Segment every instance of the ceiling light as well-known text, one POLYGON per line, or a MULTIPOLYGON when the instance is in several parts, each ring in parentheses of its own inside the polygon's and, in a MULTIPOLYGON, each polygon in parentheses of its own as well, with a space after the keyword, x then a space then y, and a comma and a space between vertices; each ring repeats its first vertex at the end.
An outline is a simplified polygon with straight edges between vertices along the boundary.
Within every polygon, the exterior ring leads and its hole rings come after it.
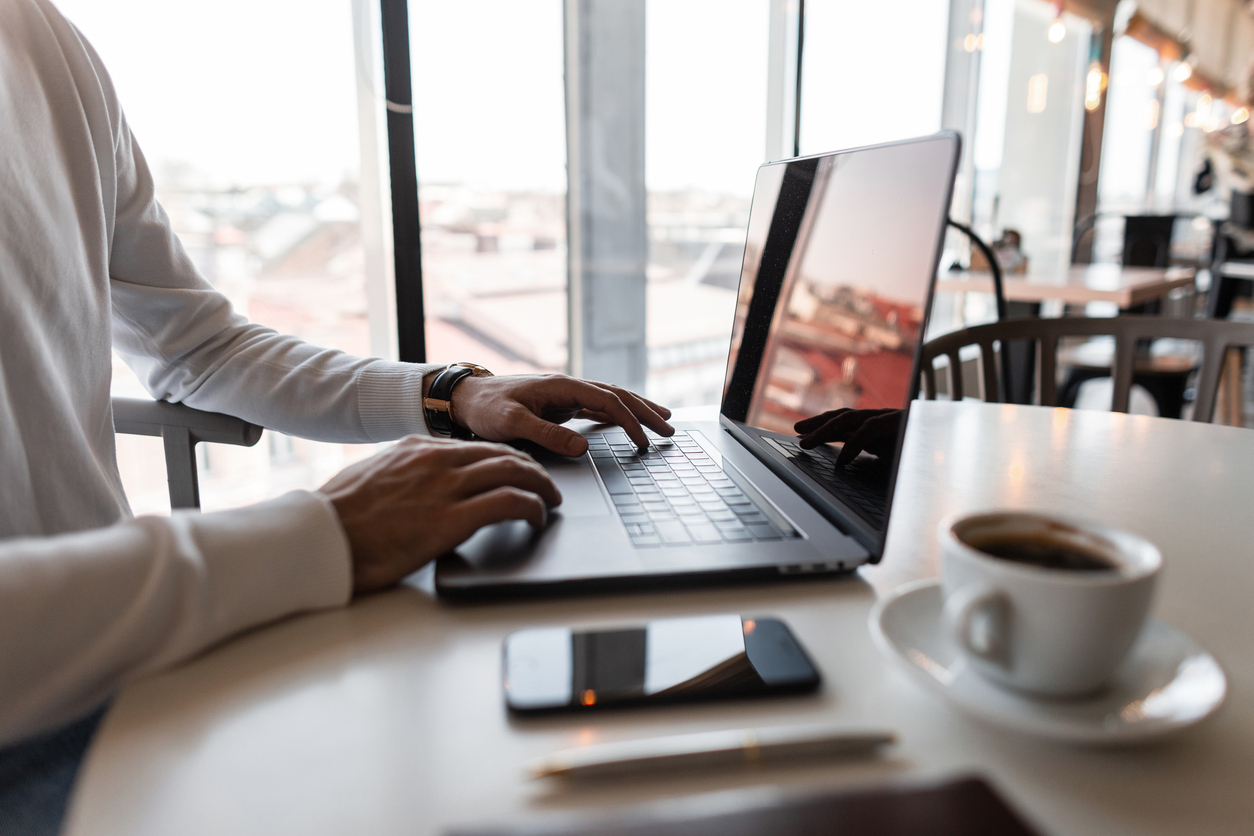
POLYGON ((1057 44, 1062 42, 1066 35, 1066 28, 1061 16, 1055 18, 1048 30, 1048 40, 1052 43, 1057 44))
POLYGON ((1103 73, 1100 64, 1094 60, 1091 64, 1086 76, 1084 105, 1087 111, 1094 111, 1099 107, 1101 99, 1103 73))
POLYGON ((1165 74, 1161 66, 1156 66, 1149 71, 1147 80, 1150 87, 1157 87, 1162 84, 1165 79, 1165 74))

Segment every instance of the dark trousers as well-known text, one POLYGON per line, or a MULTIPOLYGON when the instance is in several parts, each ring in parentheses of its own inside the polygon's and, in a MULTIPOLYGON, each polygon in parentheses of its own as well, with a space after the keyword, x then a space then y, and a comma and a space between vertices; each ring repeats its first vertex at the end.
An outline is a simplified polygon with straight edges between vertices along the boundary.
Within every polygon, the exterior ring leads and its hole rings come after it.
POLYGON ((89 715, 62 728, 0 750, 0 833, 4 836, 56 836, 60 831, 74 782, 83 758, 107 709, 105 704, 89 715))

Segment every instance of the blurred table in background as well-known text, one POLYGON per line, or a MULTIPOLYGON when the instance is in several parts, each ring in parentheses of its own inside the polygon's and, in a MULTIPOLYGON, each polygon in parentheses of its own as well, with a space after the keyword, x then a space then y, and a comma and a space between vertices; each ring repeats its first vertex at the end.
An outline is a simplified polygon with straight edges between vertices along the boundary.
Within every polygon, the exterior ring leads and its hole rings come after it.
MULTIPOLYGON (((1054 302, 1066 306, 1080 307, 1095 302, 1113 303, 1122 312, 1157 313, 1162 300, 1178 288, 1194 288, 1196 270, 1192 267, 1125 267, 1119 264, 1073 265, 1065 271, 1043 271, 1002 277, 1010 316, 1041 316, 1043 303, 1054 302)), ((1015 342, 1007 350, 1010 366, 1010 403, 1032 403, 1036 358, 1035 345, 1015 342)), ((995 291, 991 274, 986 272, 940 272, 936 287, 937 293, 953 293, 961 300, 963 293, 991 294, 995 291)), ((929 329, 928 338, 933 338, 963 325, 934 322, 929 329)), ((960 303, 954 309, 961 312, 964 306, 960 303)))
MULTIPOLYGON (((1092 302, 1112 302, 1124 310, 1161 299, 1177 288, 1193 287, 1196 270, 1191 267, 1149 268, 1145 267, 1127 267, 1117 264, 1072 265, 1066 272, 1047 272, 1004 276, 1004 291, 1008 302, 1039 303, 1056 299, 1067 305, 1082 305, 1092 302)), ((993 293, 992 277, 988 272, 943 272, 938 275, 937 291, 955 293, 974 292, 993 293)))

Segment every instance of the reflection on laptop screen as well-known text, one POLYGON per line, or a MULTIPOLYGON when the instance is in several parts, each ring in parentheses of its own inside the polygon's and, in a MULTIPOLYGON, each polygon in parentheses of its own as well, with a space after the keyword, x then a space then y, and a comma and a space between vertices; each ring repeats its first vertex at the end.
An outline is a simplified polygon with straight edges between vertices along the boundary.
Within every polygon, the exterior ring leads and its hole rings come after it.
POLYGON ((953 139, 938 137, 762 166, 759 170, 748 229, 723 405, 725 416, 759 428, 791 435, 796 421, 838 408, 903 408, 916 391, 913 368, 950 193, 953 139))

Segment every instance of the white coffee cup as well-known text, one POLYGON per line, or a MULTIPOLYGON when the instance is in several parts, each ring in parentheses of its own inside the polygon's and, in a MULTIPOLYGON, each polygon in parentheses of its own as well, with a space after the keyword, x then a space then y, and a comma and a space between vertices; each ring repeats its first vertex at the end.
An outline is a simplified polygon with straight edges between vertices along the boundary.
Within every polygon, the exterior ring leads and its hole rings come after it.
POLYGON ((1141 537, 1106 526, 1052 515, 1009 511, 954 515, 941 522, 938 533, 942 554, 942 590, 944 598, 944 627, 973 667, 990 680, 1016 689, 1045 696, 1077 696, 1095 691, 1106 682, 1130 650, 1146 620, 1162 558, 1157 548, 1141 537), (1024 544, 1046 543, 1083 553, 1106 567, 1098 569, 1056 568, 1014 557, 997 557, 982 548, 1007 553, 1007 547, 1022 550, 1024 544))

